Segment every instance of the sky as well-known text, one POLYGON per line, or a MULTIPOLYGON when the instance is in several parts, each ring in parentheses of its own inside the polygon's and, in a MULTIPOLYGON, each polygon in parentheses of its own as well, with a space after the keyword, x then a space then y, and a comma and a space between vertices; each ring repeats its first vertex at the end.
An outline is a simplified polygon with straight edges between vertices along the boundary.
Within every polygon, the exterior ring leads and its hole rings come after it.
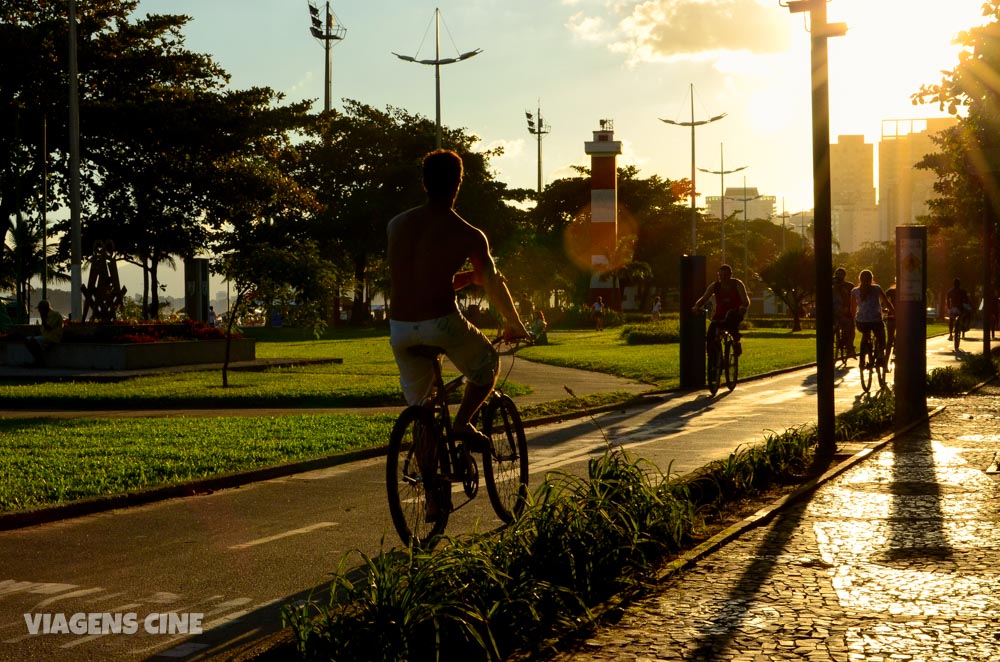
MULTIPOLYGON (((755 187, 792 213, 812 208, 810 50, 807 14, 793 14, 776 0, 331 0, 330 6, 347 35, 332 48, 332 99, 335 108, 347 97, 379 108, 396 107, 433 119, 435 115, 434 67, 399 60, 393 53, 424 59, 435 59, 435 8, 440 10, 440 58, 482 48, 476 57, 441 67, 441 123, 478 135, 482 149, 503 146, 504 155, 491 161, 498 179, 513 187, 536 188, 538 139, 528 131, 525 111, 540 112, 551 131, 542 140, 542 184, 573 174, 571 165, 590 165, 583 148, 603 119, 611 119, 623 150, 618 165, 636 165, 641 175, 677 179, 691 177, 691 130, 659 121, 689 122, 692 118, 692 86, 695 121, 726 113, 726 118, 695 129, 695 166, 709 170, 747 168, 727 178, 726 185, 755 187)), ((988 22, 981 14, 982 0, 830 0, 827 20, 848 23, 847 35, 829 39, 831 143, 840 135, 863 134, 869 143, 878 143, 884 120, 947 116, 934 105, 913 106, 910 97, 924 84, 933 84, 957 64, 958 47, 951 43, 958 32, 988 22)), ((283 93, 288 101, 313 99, 318 110, 324 102, 324 49, 310 34, 308 0, 139 0, 138 13, 186 14, 192 18, 183 31, 189 49, 210 54, 231 76, 231 87, 267 86, 283 93)), ((706 195, 719 195, 720 177, 697 172, 698 206, 706 195)), ((173 280, 168 278, 168 293, 174 294, 173 280)))

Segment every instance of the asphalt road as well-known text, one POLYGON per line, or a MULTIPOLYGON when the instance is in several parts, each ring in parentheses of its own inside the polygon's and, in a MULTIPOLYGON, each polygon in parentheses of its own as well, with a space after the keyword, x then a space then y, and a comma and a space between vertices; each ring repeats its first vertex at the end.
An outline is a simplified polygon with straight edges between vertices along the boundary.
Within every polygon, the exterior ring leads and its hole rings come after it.
MULTIPOLYGON (((345 555, 356 550, 372 556, 398 545, 385 503, 384 460, 380 457, 221 491, 0 533, 0 660, 97 660, 204 659, 279 628, 281 605, 304 598, 328 581, 345 555), (30 634, 26 616, 76 614, 136 614, 139 630, 133 634, 30 634), (204 633, 194 636, 145 631, 146 615, 163 613, 200 614, 204 633)), ((610 443, 625 447, 678 475, 730 454, 739 444, 759 442, 765 430, 779 430, 816 419, 815 371, 809 368, 739 384, 736 390, 710 397, 707 392, 665 394, 645 406, 529 429, 533 486, 549 471, 580 471, 610 443)), ((498 525, 484 494, 453 515, 448 532, 490 529, 498 525)), ((848 410, 861 391, 856 370, 838 371, 836 411, 848 410)), ((928 369, 956 361, 942 337, 928 342, 928 369)))

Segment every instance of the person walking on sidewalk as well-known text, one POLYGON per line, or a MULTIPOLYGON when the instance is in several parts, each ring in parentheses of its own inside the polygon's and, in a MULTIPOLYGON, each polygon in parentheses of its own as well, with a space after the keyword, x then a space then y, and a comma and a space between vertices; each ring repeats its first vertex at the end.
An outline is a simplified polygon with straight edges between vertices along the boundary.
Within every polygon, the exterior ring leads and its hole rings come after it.
POLYGON ((961 287, 961 283, 960 279, 956 277, 953 282, 953 288, 948 291, 946 299, 949 319, 949 333, 948 340, 952 340, 955 334, 960 334, 963 339, 965 336, 965 317, 970 314, 971 308, 971 300, 967 291, 961 287))
POLYGON ((851 293, 855 286, 852 282, 846 280, 846 270, 842 267, 836 269, 834 276, 833 285, 834 324, 840 326, 842 341, 847 348, 848 358, 856 358, 855 348, 854 350, 855 332, 854 323, 851 312, 851 293))
POLYGON ((734 341, 735 355, 742 355, 741 338, 739 331, 739 326, 750 306, 750 301, 745 286, 741 280, 732 277, 732 266, 723 263, 718 270, 718 280, 710 285, 704 294, 695 303, 692 309, 695 314, 699 314, 706 303, 714 296, 715 300, 715 310, 706 334, 706 345, 710 344, 714 338, 718 328, 723 326, 732 336, 734 341))
POLYGON ((604 308, 605 308, 602 296, 598 296, 592 307, 595 323, 595 329, 598 331, 602 331, 604 327, 604 308))
POLYGON ((43 365, 45 358, 45 352, 53 345, 61 342, 63 331, 63 316, 58 312, 52 309, 48 301, 44 299, 38 302, 37 308, 41 319, 42 331, 40 335, 25 338, 25 345, 34 358, 33 366, 43 365))

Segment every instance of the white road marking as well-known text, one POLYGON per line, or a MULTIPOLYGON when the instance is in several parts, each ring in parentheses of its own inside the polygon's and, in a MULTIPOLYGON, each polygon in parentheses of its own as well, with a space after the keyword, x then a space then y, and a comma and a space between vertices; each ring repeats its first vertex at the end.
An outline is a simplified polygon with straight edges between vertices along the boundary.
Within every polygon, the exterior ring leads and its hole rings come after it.
POLYGON ((339 523, 329 522, 321 522, 309 526, 254 540, 232 546, 228 549, 244 549, 255 546, 268 543, 292 536, 307 534, 319 529, 336 526, 339 523))
POLYGON ((107 590, 99 586, 94 588, 81 589, 56 596, 43 600, 33 606, 32 610, 36 611, 43 607, 47 606, 58 601, 68 598, 82 597, 107 590))
POLYGON ((196 653, 209 647, 207 644, 186 643, 156 654, 158 657, 179 658, 183 658, 188 657, 196 653))

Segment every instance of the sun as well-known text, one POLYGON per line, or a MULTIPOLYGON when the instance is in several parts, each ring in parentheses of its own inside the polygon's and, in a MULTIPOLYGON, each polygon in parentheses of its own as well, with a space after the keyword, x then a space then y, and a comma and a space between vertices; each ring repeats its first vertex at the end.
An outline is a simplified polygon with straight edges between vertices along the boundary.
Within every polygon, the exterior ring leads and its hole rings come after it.
POLYGON ((982 0, 834 0, 828 4, 829 21, 848 23, 848 35, 829 39, 831 133, 862 133, 876 141, 879 136, 881 119, 900 119, 938 117, 943 114, 934 104, 914 106, 910 98, 921 86, 939 82, 942 70, 950 70, 956 66, 961 47, 953 43, 958 33, 984 23, 981 11, 982 0))

